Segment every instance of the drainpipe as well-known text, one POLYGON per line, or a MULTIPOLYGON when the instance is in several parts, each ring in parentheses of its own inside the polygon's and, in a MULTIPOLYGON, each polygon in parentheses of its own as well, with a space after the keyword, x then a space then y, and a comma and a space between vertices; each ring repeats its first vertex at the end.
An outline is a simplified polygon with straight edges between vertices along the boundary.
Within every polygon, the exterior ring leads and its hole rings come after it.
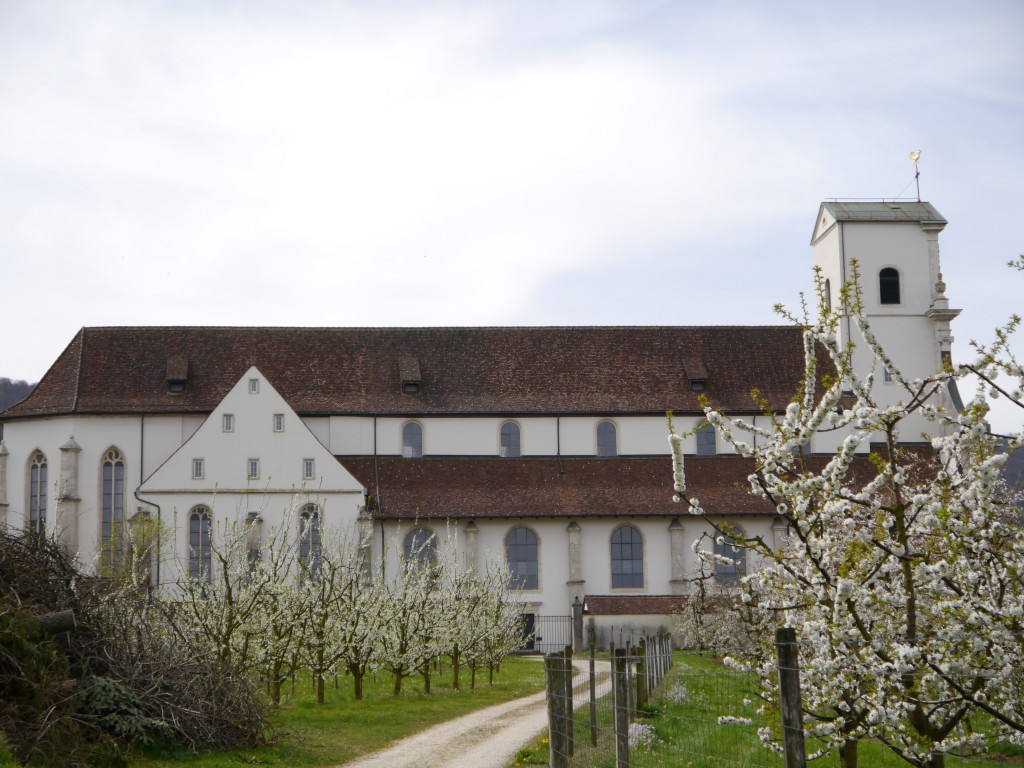
POLYGON ((157 511, 156 567, 156 574, 155 581, 157 586, 161 584, 160 577, 161 551, 160 547, 161 541, 162 527, 161 523, 162 513, 160 505, 153 502, 147 501, 141 498, 140 493, 144 478, 144 429, 145 415, 143 414, 140 420, 140 449, 139 453, 140 459, 140 482, 133 494, 135 498, 139 503, 146 504, 156 507, 157 511))

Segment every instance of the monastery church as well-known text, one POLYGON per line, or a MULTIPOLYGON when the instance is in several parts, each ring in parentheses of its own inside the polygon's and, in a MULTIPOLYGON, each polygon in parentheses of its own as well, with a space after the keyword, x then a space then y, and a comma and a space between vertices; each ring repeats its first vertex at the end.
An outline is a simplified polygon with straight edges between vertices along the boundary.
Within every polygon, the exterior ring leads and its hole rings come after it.
MULTIPOLYGON (((666 413, 671 410, 677 432, 695 430, 686 440, 688 493, 700 498, 709 513, 775 543, 785 535, 764 502, 745 493, 752 462, 731 453, 704 420, 700 399, 761 426, 769 421, 750 395, 756 387, 774 411, 784 411, 804 372, 801 330, 795 327, 682 327, 342 328, 104 327, 80 329, 29 397, 0 414, 0 518, 13 528, 58 536, 88 571, 120 560, 131 525, 154 519, 174 535, 153 560, 151 579, 159 585, 208 574, 210 538, 224 522, 244 522, 255 542, 286 521, 315 548, 324 529, 346 527, 365 537, 362 554, 374 569, 396 568, 403 553, 417 557, 452 536, 461 558, 477 568, 496 558, 508 562, 528 625, 585 608, 597 627, 644 631, 670 624, 669 614, 699 568, 692 544, 708 527, 675 505, 666 413)), ((852 259, 858 260, 867 314, 890 356, 909 378, 936 373, 950 356, 950 310, 940 272, 938 236, 947 223, 931 204, 921 202, 825 202, 812 226, 813 259, 832 298, 850 277, 852 259)), ((725 543, 737 566, 715 565, 717 582, 726 590, 741 571, 758 567, 725 543)), ((812 454, 832 452, 844 435, 821 432, 806 447, 812 454)), ((891 403, 902 395, 885 371, 877 372, 876 396, 891 403)), ((851 321, 842 319, 842 344, 857 333, 851 321)), ((960 406, 955 389, 942 394, 946 408, 960 406)))

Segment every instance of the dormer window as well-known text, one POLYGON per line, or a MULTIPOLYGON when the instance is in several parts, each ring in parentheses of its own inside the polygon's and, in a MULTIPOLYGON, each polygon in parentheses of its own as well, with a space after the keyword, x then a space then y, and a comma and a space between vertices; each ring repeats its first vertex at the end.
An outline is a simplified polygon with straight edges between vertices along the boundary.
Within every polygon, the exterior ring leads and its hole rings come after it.
POLYGON ((694 393, 702 393, 706 391, 707 387, 708 373, 704 364, 701 358, 696 356, 688 356, 683 358, 683 367, 689 383, 690 391, 694 393))
POLYGON ((399 359, 399 373, 402 386, 402 390, 404 394, 417 395, 421 392, 422 378, 418 358, 412 357, 403 357, 399 359))
POLYGON ((168 391, 174 393, 179 393, 185 391, 187 383, 188 373, 188 358, 184 356, 170 356, 167 360, 166 378, 168 391))

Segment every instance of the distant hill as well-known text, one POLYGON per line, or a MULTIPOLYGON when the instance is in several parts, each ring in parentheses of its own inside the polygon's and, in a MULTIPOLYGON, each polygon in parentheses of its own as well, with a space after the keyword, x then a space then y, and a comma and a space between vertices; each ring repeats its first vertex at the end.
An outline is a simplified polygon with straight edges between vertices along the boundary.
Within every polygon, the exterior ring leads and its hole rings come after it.
POLYGON ((32 391, 36 385, 23 380, 13 380, 8 378, 0 377, 0 412, 11 406, 25 399, 32 391))

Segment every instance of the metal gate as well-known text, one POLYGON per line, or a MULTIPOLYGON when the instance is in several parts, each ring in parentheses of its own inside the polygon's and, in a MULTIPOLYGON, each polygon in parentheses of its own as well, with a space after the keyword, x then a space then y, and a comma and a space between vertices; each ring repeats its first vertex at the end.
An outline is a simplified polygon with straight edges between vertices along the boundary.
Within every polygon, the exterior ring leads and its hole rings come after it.
POLYGON ((547 616, 528 613, 522 614, 523 644, 519 652, 547 654, 552 652, 564 650, 565 646, 572 645, 572 616, 547 616))

